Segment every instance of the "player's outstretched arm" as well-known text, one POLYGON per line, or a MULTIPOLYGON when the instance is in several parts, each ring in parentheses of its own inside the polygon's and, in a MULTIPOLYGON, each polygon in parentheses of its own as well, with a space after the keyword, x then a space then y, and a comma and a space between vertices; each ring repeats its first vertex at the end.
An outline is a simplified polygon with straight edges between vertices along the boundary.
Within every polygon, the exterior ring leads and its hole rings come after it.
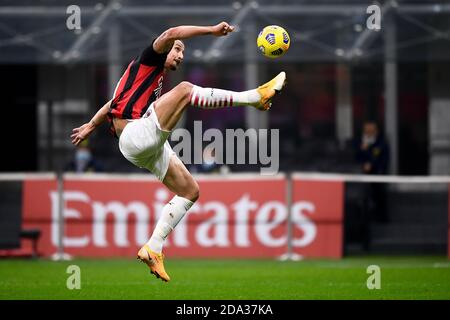
POLYGON ((164 53, 169 51, 172 47, 175 40, 180 39, 186 39, 197 36, 208 35, 221 36, 225 36, 229 33, 234 31, 235 27, 230 25, 226 22, 222 22, 213 26, 179 26, 171 28, 162 33, 153 43, 153 49, 158 53, 164 53))
POLYGON ((93 131, 101 124, 106 120, 108 113, 110 109, 110 105, 112 100, 110 100, 100 109, 98 111, 90 121, 86 123, 79 127, 73 129, 71 137, 73 144, 77 146, 84 140, 88 138, 93 131))

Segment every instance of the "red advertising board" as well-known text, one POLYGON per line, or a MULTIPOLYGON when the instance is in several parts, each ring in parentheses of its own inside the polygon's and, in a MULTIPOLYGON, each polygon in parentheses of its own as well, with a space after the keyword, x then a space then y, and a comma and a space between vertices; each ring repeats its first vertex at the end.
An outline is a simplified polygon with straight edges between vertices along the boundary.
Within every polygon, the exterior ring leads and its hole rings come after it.
MULTIPOLYGON (((65 179, 63 197, 64 232, 61 236, 58 224, 59 200, 56 181, 29 180, 24 182, 23 207, 24 227, 38 227, 43 232, 39 244, 39 253, 47 257, 57 252, 58 242, 62 238, 65 253, 77 256, 104 257, 134 256, 140 246, 148 240, 163 206, 173 197, 160 182, 152 179, 98 178, 94 178, 72 177, 65 179)), ((172 257, 249 257, 279 257, 288 251, 288 209, 286 203, 287 181, 284 177, 228 176, 227 177, 199 178, 200 198, 168 238, 165 247, 165 254, 172 257)), ((293 181, 292 242, 294 251, 306 257, 342 257, 342 226, 343 184, 334 182, 293 181)))
MULTIPOLYGON (((271 179, 241 179, 237 178, 199 179, 201 197, 169 237, 165 246, 165 253, 170 256, 215 257, 273 257, 285 253, 287 245, 286 233, 287 215, 285 200, 285 178, 279 177, 271 179)), ((134 256, 141 245, 147 241, 154 227, 157 215, 172 196, 161 183, 155 180, 111 180, 79 179, 66 179, 64 186, 64 251, 75 256, 134 256)), ((39 244, 39 252, 47 257, 57 251, 59 232, 57 225, 58 213, 58 198, 56 182, 31 180, 24 183, 23 214, 25 227, 39 227, 42 231, 43 236, 39 244)))
POLYGON ((293 252, 301 255, 305 257, 325 257, 340 258, 343 254, 343 218, 344 196, 344 181, 328 181, 299 179, 297 178, 293 180, 293 204, 291 211, 293 226, 293 252))

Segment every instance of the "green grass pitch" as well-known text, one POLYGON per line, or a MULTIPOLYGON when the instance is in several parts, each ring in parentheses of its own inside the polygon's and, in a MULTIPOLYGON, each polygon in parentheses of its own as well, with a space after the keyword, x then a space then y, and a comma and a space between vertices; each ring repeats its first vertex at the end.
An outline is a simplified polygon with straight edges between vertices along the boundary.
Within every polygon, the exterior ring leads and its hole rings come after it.
POLYGON ((150 274, 146 266, 133 259, 77 259, 72 261, 56 262, 45 260, 18 260, 6 259, 0 260, 0 299, 147 299, 170 300, 184 299, 215 300, 285 300, 320 299, 450 299, 450 261, 445 257, 386 257, 370 256, 345 258, 341 260, 321 260, 285 261, 264 260, 166 259, 166 268, 173 281, 164 283, 150 274), (66 273, 68 265, 79 265, 81 272, 81 290, 68 290, 65 284, 70 274, 66 273), (368 290, 366 281, 370 275, 366 272, 369 265, 378 265, 381 270, 381 289, 368 290))

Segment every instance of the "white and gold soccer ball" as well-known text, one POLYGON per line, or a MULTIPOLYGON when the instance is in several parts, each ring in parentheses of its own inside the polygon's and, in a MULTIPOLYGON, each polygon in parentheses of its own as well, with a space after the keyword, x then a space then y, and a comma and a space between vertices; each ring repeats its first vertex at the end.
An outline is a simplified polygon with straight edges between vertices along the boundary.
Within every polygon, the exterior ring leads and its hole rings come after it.
POLYGON ((257 45, 262 54, 270 58, 277 58, 283 55, 288 51, 290 44, 290 39, 289 35, 285 29, 279 26, 274 25, 270 25, 265 27, 259 34, 257 38, 257 45))

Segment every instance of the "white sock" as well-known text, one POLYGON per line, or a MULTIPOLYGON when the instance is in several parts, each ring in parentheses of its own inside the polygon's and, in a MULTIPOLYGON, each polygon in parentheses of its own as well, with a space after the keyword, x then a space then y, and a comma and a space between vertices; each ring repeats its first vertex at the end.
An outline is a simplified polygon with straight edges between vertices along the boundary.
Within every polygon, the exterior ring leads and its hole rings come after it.
POLYGON ((167 237, 170 233, 176 226, 186 213, 192 206, 195 203, 183 197, 175 196, 169 203, 164 206, 160 217, 155 228, 151 237, 147 243, 151 250, 157 253, 161 253, 164 242, 167 237))
POLYGON ((230 106, 237 106, 254 105, 258 103, 260 99, 260 95, 256 89, 240 92, 219 89, 213 88, 205 88, 197 86, 194 86, 191 93, 191 97, 190 101, 192 106, 207 109, 213 109, 225 107, 230 106))

